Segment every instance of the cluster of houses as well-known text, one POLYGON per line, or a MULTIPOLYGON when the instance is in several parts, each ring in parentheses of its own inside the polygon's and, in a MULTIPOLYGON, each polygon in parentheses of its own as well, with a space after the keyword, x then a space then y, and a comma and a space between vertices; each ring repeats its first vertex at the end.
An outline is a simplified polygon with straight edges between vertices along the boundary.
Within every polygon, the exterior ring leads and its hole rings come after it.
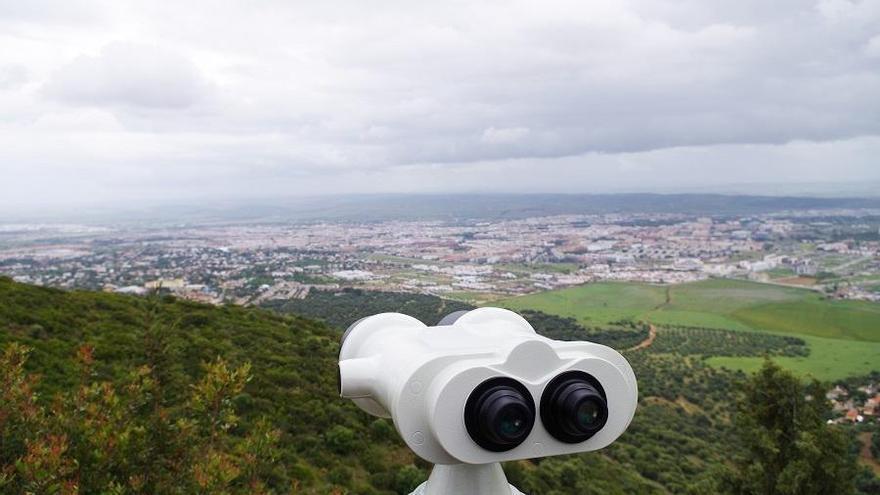
POLYGON ((827 422, 832 423, 859 423, 880 421, 880 383, 870 383, 859 387, 852 393, 841 385, 837 385, 826 394, 826 398, 830 400, 836 417, 827 422))

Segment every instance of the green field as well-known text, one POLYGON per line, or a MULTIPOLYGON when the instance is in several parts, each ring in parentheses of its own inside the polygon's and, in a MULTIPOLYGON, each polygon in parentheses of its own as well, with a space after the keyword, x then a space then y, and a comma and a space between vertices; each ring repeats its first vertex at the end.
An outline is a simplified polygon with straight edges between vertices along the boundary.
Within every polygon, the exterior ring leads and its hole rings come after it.
POLYGON ((511 309, 533 309, 556 315, 572 317, 585 324, 600 324, 625 319, 642 319, 644 314, 665 303, 665 289, 659 286, 617 283, 590 284, 567 289, 545 292, 498 301, 495 303, 511 309))
MULTIPOLYGON (((777 357, 773 359, 781 365, 802 375, 811 375, 817 378, 829 380, 863 374, 880 368, 880 343, 802 336, 811 350, 810 357, 777 357)), ((751 372, 759 369, 763 362, 763 358, 751 357, 731 357, 715 356, 707 359, 708 363, 712 365, 751 372)))
POLYGON ((518 274, 526 274, 538 272, 561 273, 570 273, 578 270, 578 264, 574 263, 539 263, 527 264, 511 263, 509 264, 498 264, 494 267, 496 271, 507 271, 518 274))
MULTIPOLYGON (((780 362, 793 370, 825 379, 839 378, 880 368, 880 304, 855 301, 824 300, 816 291, 734 280, 713 279, 694 283, 669 286, 629 283, 599 283, 507 299, 496 303, 514 310, 533 309, 574 318, 586 325, 599 325, 623 319, 642 320, 657 324, 691 326, 797 335, 806 340, 812 352, 808 358, 779 358, 780 362)), ((761 359, 712 357, 710 363, 737 369, 750 370, 758 366, 761 359)))

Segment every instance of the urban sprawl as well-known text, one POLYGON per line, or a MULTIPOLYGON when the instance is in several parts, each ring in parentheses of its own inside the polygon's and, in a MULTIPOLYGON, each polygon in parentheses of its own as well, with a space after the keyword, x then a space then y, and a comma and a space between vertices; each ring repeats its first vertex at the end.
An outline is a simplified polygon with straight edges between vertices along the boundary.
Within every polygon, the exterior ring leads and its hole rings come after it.
POLYGON ((355 288, 426 293, 467 300, 480 301, 600 281, 674 284, 716 277, 737 278, 816 289, 831 297, 880 301, 880 245, 876 211, 823 210, 780 213, 737 218, 692 217, 675 214, 570 215, 509 220, 441 222, 437 221, 350 223, 265 223, 160 227, 0 224, 0 273, 21 282, 66 288, 77 287, 140 294, 153 290, 171 291, 181 297, 211 303, 256 304, 273 299, 304 298, 311 289, 355 288))

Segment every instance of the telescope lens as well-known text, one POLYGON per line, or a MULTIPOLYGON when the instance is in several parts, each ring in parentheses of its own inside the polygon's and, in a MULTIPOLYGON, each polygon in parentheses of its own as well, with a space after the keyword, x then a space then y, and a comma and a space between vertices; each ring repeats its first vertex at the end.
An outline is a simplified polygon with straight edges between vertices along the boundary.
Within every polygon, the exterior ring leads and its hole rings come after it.
POLYGON ((531 427, 529 421, 531 414, 527 406, 519 394, 514 395, 510 392, 517 393, 512 389, 499 389, 492 393, 489 399, 485 401, 483 406, 479 411, 483 431, 488 432, 494 441, 499 444, 518 443, 527 435, 531 427))
POLYGON ((535 421, 535 405, 528 390, 520 383, 509 378, 498 377, 488 380, 477 387, 468 398, 465 409, 465 424, 472 439, 480 446, 490 451, 499 452, 510 450, 521 444, 530 433, 535 421))
POLYGON ((502 413, 499 422, 499 435, 505 438, 515 439, 522 435, 526 430, 526 419, 527 411, 523 412, 521 409, 512 407, 502 413))
POLYGON ((598 381, 590 375, 579 371, 574 371, 561 374, 552 380, 545 390, 541 402, 541 416, 545 427, 556 439, 568 443, 577 443, 585 441, 594 435, 605 425, 608 415, 608 409, 604 391, 598 381))
POLYGON ((578 423, 582 428, 587 429, 593 428, 599 422, 601 406, 596 400, 587 400, 582 402, 577 411, 577 419, 578 423))

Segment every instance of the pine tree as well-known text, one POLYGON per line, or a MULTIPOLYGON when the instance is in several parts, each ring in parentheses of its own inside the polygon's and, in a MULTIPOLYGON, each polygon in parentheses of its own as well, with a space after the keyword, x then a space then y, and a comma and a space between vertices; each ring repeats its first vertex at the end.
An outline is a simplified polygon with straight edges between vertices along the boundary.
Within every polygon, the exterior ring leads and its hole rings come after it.
POLYGON ((825 422, 830 412, 830 406, 824 395, 824 387, 815 380, 805 384, 790 372, 784 370, 768 359, 757 373, 744 383, 736 414, 735 426, 745 454, 734 460, 732 467, 725 472, 722 481, 722 490, 737 495, 809 495, 834 494, 843 495, 854 493, 853 480, 857 471, 855 459, 848 448, 848 439, 844 431, 825 422))

